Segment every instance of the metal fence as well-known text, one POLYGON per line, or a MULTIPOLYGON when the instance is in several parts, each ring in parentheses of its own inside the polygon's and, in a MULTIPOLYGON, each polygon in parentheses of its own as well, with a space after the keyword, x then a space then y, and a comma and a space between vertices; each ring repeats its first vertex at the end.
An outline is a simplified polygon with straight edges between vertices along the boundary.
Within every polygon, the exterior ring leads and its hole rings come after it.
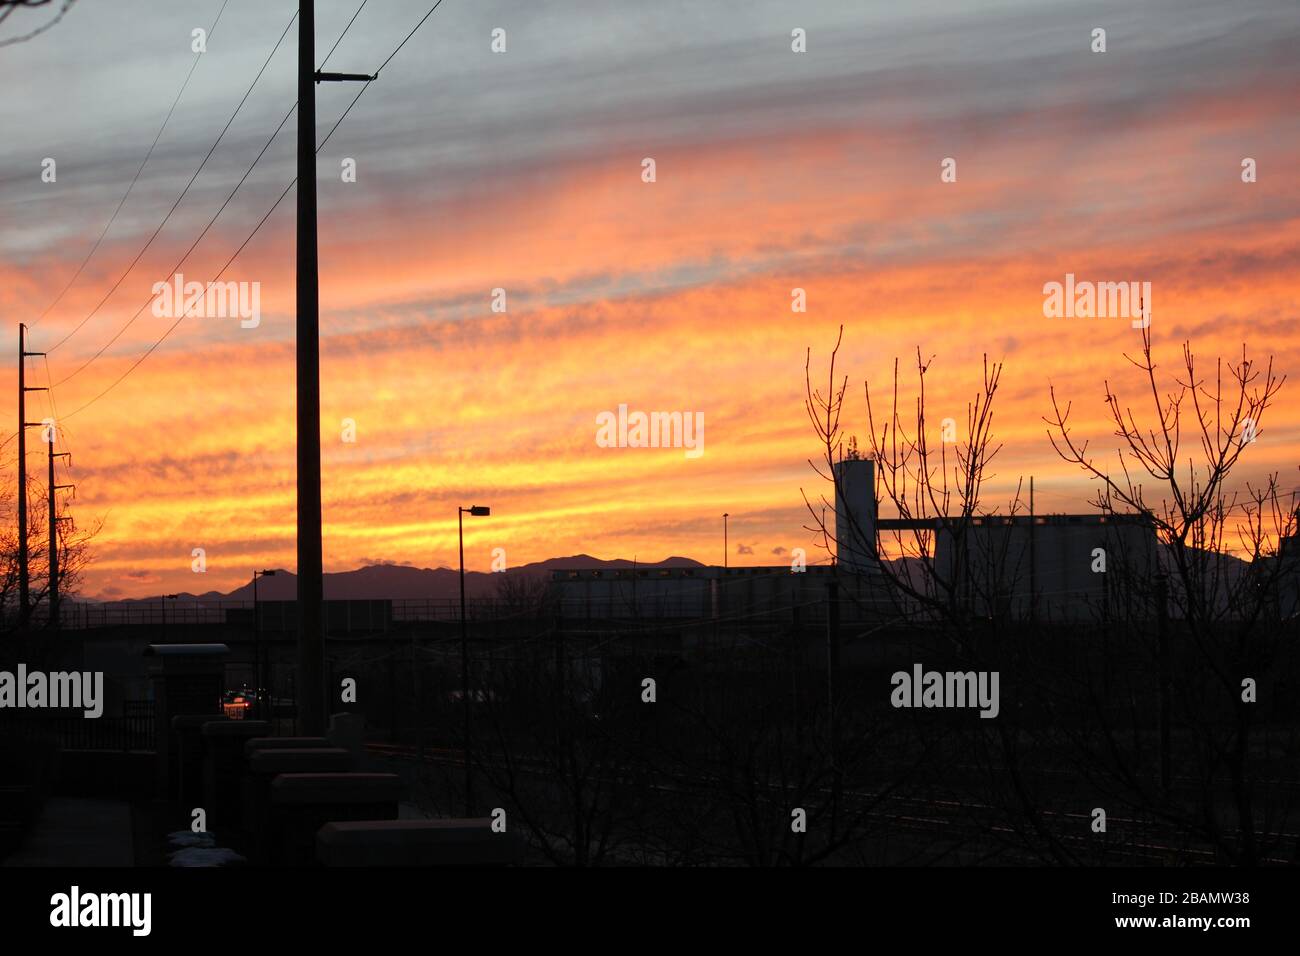
MULTIPOLYGON (((214 625, 260 629, 269 632, 297 630, 296 602, 284 601, 211 600, 167 600, 163 601, 65 602, 60 609, 60 627, 70 630, 123 627, 151 627, 163 632, 173 627, 179 630, 197 625, 214 625)), ((460 604, 457 598, 325 601, 326 624, 332 632, 386 631, 394 623, 435 621, 454 622, 460 618, 460 604)), ((471 598, 466 601, 466 616, 473 620, 491 619, 517 613, 500 600, 488 598, 471 598)), ((33 618, 38 625, 44 623, 38 614, 33 618)))
POLYGON ((77 712, 29 710, 20 711, 8 710, 0 718, 0 734, 24 737, 51 737, 65 750, 152 751, 156 745, 154 701, 144 700, 124 701, 122 715, 90 719, 77 712))

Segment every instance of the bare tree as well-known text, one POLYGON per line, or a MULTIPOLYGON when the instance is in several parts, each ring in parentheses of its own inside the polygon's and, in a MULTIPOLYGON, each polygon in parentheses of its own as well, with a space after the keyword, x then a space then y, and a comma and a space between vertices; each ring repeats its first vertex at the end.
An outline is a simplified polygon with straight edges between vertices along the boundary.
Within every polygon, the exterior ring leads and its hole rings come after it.
POLYGON ((1127 667, 1113 668, 1110 658, 1077 674, 1081 697, 1091 712, 1073 740, 1098 780, 1117 796, 1232 862, 1251 865, 1276 852, 1293 812, 1294 773, 1284 776, 1285 754, 1296 745, 1296 733, 1270 726, 1268 718, 1280 716, 1276 695, 1294 663, 1292 607, 1288 613, 1281 593, 1297 572, 1296 554, 1283 546, 1296 533, 1293 496, 1282 489, 1276 472, 1254 482, 1235 477, 1262 434, 1262 422, 1285 382, 1272 365, 1251 359, 1244 344, 1239 362, 1216 360, 1209 376, 1200 371, 1190 344, 1183 342, 1181 367, 1165 375, 1154 358, 1150 328, 1146 328, 1140 356, 1124 356, 1136 371, 1147 409, 1143 414, 1125 402, 1108 379, 1104 384, 1105 401, 1117 446, 1112 465, 1104 464, 1071 430, 1071 407, 1051 391, 1052 416, 1045 419, 1053 448, 1097 483, 1094 504, 1105 514, 1137 514, 1154 529, 1159 545, 1155 574, 1121 576, 1117 583, 1135 597, 1125 605, 1145 610, 1134 620, 1111 617, 1102 625, 1124 636, 1127 667))
POLYGON ((647 798, 654 797, 635 756, 642 749, 634 744, 640 732, 635 691, 624 692, 626 681, 612 680, 603 657, 586 642, 567 639, 558 623, 548 632, 516 645, 510 653, 497 653, 484 677, 485 689, 476 704, 478 726, 472 760, 477 775, 497 797, 540 855, 555 865, 595 866, 628 858, 635 850, 630 839, 638 820, 652 809, 647 798))
POLYGON ((502 613, 511 617, 529 617, 544 621, 554 617, 558 597, 549 579, 541 575, 506 571, 500 574, 497 581, 497 602, 502 613))
MULTIPOLYGON (((61 6, 55 16, 36 28, 20 35, 0 40, 0 47, 12 45, 30 40, 50 29, 63 19, 76 0, 61 0, 61 6)), ((48 6, 53 0, 0 0, 0 24, 3 24, 18 8, 32 8, 48 6)))
MULTIPOLYGON (((806 408, 820 444, 821 462, 809 464, 833 491, 815 502, 803 495, 813 522, 807 529, 820 537, 824 547, 876 556, 877 577, 864 592, 887 595, 910 646, 931 658, 945 654, 964 667, 1000 671, 1007 687, 1028 686, 1039 676, 1035 643, 1016 619, 1017 605, 1009 599, 1019 589, 1023 554, 1013 554, 1011 528, 998 523, 1013 520, 1022 508, 1019 481, 1004 511, 986 501, 986 483, 995 476, 990 468, 1002 446, 994 437, 994 408, 1004 366, 983 356, 980 384, 966 405, 964 434, 953 419, 934 423, 927 409, 927 385, 933 361, 916 352, 914 394, 904 395, 897 358, 885 398, 864 381, 868 434, 862 451, 842 425, 848 381, 835 373, 843 328, 831 354, 826 391, 811 385, 811 349, 805 366, 806 408), (863 455, 874 461, 876 502, 896 512, 897 518, 854 513, 836 464, 863 455), (837 540, 837 526, 846 530, 849 540, 837 540)), ((926 779, 916 798, 925 801, 940 800, 988 837, 996 832, 1009 849, 1064 864, 1077 859, 1058 831, 1067 796, 1045 786, 1040 771, 1043 751, 1030 713, 1008 705, 996 720, 930 729, 926 747, 938 763, 908 773, 926 779)))
MULTIPOLYGON (((11 636, 19 627, 19 547, 15 485, 15 478, 0 476, 0 636, 11 636)), ((44 486, 29 477, 27 539, 29 575, 29 603, 30 619, 39 621, 42 616, 48 617, 49 584, 49 546, 47 496, 44 486)), ((61 595, 70 597, 75 593, 83 572, 91 559, 90 544, 102 526, 102 521, 79 526, 68 511, 59 516, 56 526, 59 589, 61 595)))
MULTIPOLYGON (((821 495, 816 503, 803 496, 814 524, 806 529, 819 536, 824 548, 878 555, 877 564, 901 615, 960 624, 977 611, 985 621, 1002 607, 997 592, 1008 587, 1005 570, 1000 568, 994 582, 984 575, 971 573, 972 526, 976 520, 999 513, 984 502, 984 487, 1001 444, 993 439, 993 407, 1003 367, 984 356, 981 386, 966 406, 965 434, 958 435, 956 421, 941 421, 936 443, 933 423, 927 416, 926 380, 933 360, 916 353, 916 389, 911 401, 900 394, 900 362, 894 359, 892 383, 883 415, 868 380, 864 382, 868 428, 866 449, 859 451, 855 435, 847 440, 841 422, 847 389, 847 376, 837 382, 835 369, 843 334, 842 326, 830 358, 827 390, 813 389, 810 349, 805 369, 806 393, 805 406, 821 446, 821 461, 808 463, 832 488, 833 496, 821 495), (875 462, 876 498, 898 513, 888 533, 878 531, 867 518, 847 508, 837 462, 864 454, 875 462), (827 509, 849 529, 850 541, 837 541, 835 520, 827 521, 827 509)), ((977 563, 985 568, 1003 563, 1005 554, 994 554, 977 563)), ((1008 507, 1012 516, 1021 509, 1019 485, 1008 507)))

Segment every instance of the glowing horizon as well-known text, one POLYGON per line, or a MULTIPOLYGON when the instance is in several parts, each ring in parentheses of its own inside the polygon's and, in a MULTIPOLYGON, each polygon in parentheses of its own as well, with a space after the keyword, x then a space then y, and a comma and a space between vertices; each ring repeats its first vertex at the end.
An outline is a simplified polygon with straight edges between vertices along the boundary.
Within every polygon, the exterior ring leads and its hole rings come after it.
MULTIPOLYGON (((1045 436, 1049 385, 1075 404, 1075 429, 1101 449, 1114 447, 1101 402, 1103 378, 1140 400, 1142 384, 1122 357, 1140 344, 1127 319, 1045 319, 1043 285, 1065 279, 1151 282, 1154 345, 1165 366, 1177 366, 1185 338, 1206 361, 1239 357, 1242 343, 1284 373, 1300 373, 1295 270, 1300 258, 1299 26, 1281 0, 1228 11, 1203 3, 1174 30, 1148 29, 1158 10, 1113 4, 1082 19, 1056 3, 1008 3, 977 22, 946 2, 862 19, 852 4, 816 3, 793 22, 777 3, 761 3, 720 35, 709 13, 599 15, 575 32, 571 16, 447 7, 389 69, 320 153, 323 515, 326 573, 380 562, 455 567, 457 505, 490 504, 492 517, 465 522, 466 568, 486 571, 498 546, 511 566, 577 553, 656 562, 673 554, 721 564, 722 512, 730 513, 731 565, 776 564, 795 546, 818 558, 800 490, 824 492, 806 460, 820 454, 803 407, 805 350, 819 386, 840 325, 846 327, 838 370, 849 378, 845 432, 866 435, 862 380, 884 388, 897 355, 910 390, 915 349, 933 358, 927 414, 962 421, 985 355, 1005 363, 994 432, 1004 442, 985 501, 1003 505, 1021 477, 1035 476, 1038 511, 1088 511, 1089 483, 1054 454, 1045 436), (598 416, 619 408, 703 414, 705 450, 600 447, 598 416), (511 29, 510 54, 494 58, 486 39, 497 18, 511 29), (1093 18, 1111 24, 1107 54, 1087 49, 1093 18), (808 54, 790 53, 790 27, 808 28, 808 54), (599 41, 609 30, 629 39, 617 57, 599 41), (1258 161, 1258 182, 1241 181, 1245 157, 1258 161), (357 182, 339 178, 343 159, 356 158, 357 182), (943 158, 957 159, 956 182, 941 181, 943 158), (791 312, 793 288, 806 290, 807 312, 791 312), (642 182, 642 158, 655 158, 656 182, 642 182), (496 288, 506 290, 507 312, 491 311, 496 288)), ((223 318, 190 319, 118 387, 66 421, 78 520, 104 520, 81 593, 104 598, 237 588, 257 566, 294 569, 293 214, 289 196, 222 278, 260 284, 258 327, 223 318), (189 570, 195 547, 208 552, 204 577, 189 570)), ((186 44, 162 63, 95 46, 79 65, 75 50, 112 17, 87 5, 42 41, 7 50, 0 71, 70 78, 1 107, 5 129, 0 311, 33 322, 67 282, 120 199, 190 62, 186 44), (43 156, 59 158, 58 183, 40 182, 43 156)), ((74 329, 112 286, 188 179, 294 8, 280 0, 226 15, 181 110, 111 233, 58 307, 33 327, 31 348, 44 351, 74 329)), ((53 382, 67 378, 122 328, 213 214, 292 100, 291 57, 282 52, 197 187, 108 304, 48 358, 53 382)), ((292 177, 292 128, 287 128, 181 273, 203 282, 215 274, 292 177)), ((118 379, 172 323, 145 310, 95 362, 56 388, 54 409, 38 393, 28 418, 68 416, 118 379)), ((1279 471, 1283 489, 1300 488, 1300 381, 1284 388, 1234 486, 1279 471)), ((329 68, 364 68, 423 12, 404 2, 383 21, 360 19, 329 68)), ((147 25, 148 39, 183 36, 215 12, 199 4, 147 25)), ((338 10, 319 27, 327 49, 351 11, 338 10)), ((347 103, 321 95, 321 136, 347 103)), ((12 361, 0 386, 14 394, 12 361)))

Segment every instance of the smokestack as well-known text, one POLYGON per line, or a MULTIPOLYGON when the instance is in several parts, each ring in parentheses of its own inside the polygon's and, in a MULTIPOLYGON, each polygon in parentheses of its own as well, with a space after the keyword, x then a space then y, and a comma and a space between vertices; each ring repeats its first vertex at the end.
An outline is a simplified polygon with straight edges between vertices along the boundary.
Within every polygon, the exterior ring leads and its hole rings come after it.
POLYGON ((835 523, 837 563, 845 570, 864 574, 874 569, 876 554, 876 525, 877 509, 874 494, 874 460, 848 457, 833 465, 836 480, 835 523))

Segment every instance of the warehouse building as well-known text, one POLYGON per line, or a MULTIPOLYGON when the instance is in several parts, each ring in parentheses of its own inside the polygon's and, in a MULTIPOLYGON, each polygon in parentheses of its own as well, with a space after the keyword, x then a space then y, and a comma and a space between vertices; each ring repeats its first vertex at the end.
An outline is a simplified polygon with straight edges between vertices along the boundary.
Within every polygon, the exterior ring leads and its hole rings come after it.
POLYGON ((834 560, 801 569, 787 565, 748 567, 713 566, 562 570, 552 574, 565 617, 617 619, 653 618, 734 620, 749 614, 821 620, 832 581, 844 619, 924 618, 926 601, 939 602, 975 616, 1044 620, 1087 620, 1114 611, 1116 601, 1134 601, 1134 588, 1119 585, 1152 580, 1159 558, 1153 526, 1134 515, 1055 515, 973 516, 969 520, 880 518, 873 461, 854 458, 835 463, 834 560), (924 599, 908 597, 908 589, 924 599))

